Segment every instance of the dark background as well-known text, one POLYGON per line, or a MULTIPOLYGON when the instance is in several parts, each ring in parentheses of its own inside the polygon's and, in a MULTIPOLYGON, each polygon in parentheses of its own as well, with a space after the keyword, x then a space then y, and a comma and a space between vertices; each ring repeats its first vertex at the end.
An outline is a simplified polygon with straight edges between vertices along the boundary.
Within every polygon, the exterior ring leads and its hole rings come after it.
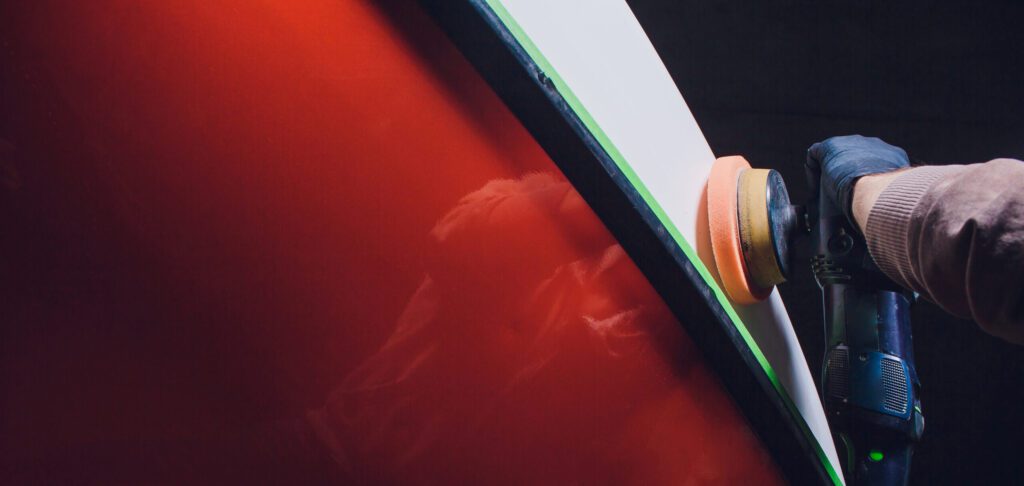
MULTIPOLYGON (((775 168, 783 174, 794 201, 808 198, 802 171, 805 149, 812 143, 834 135, 857 133, 876 136, 906 149, 915 162, 932 164, 971 163, 1002 157, 1024 159, 1024 4, 1017 2, 860 1, 838 2, 802 1, 764 2, 629 0, 635 12, 681 90, 716 155, 744 154, 754 166, 775 168)), ((916 305, 913 323, 917 364, 923 387, 923 407, 927 423, 925 437, 916 452, 912 475, 913 484, 1008 484, 1024 479, 1024 466, 1018 447, 1024 432, 1024 350, 982 333, 973 322, 949 316, 931 303, 916 305)), ((780 288, 813 371, 820 369, 823 346, 820 294, 807 265, 799 265, 797 274, 780 288)))

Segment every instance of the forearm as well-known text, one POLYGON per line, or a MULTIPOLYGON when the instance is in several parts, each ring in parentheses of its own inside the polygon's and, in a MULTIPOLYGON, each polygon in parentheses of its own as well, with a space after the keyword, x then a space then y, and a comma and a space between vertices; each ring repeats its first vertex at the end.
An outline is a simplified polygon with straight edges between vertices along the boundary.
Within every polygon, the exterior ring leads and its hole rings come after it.
POLYGON ((964 166, 920 167, 899 172, 861 178, 855 187, 852 207, 854 218, 865 234, 872 257, 883 271, 895 281, 918 292, 951 313, 973 319, 986 331, 1012 342, 1024 343, 1024 163, 1007 159, 999 159, 988 163, 964 166))
POLYGON ((879 197, 886 187, 895 179, 909 169, 904 169, 885 173, 863 177, 855 183, 852 204, 852 210, 855 221, 859 229, 863 232, 867 226, 868 217, 872 208, 879 197))

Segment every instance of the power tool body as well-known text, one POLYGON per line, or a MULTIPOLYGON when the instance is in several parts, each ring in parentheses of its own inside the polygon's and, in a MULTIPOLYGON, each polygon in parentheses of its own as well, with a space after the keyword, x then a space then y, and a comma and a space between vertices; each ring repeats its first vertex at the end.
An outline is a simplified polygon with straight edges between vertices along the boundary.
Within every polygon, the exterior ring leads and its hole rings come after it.
POLYGON ((734 302, 745 305, 767 298, 774 286, 787 280, 792 259, 809 260, 822 295, 826 350, 822 367, 821 396, 842 461, 848 485, 907 485, 914 443, 920 439, 924 426, 919 397, 920 386, 913 360, 910 313, 914 295, 888 279, 870 257, 864 237, 825 193, 818 173, 808 168, 807 183, 819 193, 805 206, 791 205, 785 184, 776 170, 752 169, 742 157, 718 158, 712 170, 707 190, 710 231, 714 256, 725 290, 734 302), (796 255, 796 239, 809 237, 810 255, 796 255))

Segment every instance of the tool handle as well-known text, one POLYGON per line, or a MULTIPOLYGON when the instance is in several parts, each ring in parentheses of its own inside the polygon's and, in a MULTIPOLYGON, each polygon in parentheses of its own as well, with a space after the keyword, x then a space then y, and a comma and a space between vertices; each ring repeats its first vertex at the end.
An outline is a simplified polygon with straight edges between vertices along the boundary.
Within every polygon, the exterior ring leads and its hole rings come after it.
POLYGON ((906 294, 850 284, 828 284, 823 287, 826 330, 829 345, 823 370, 822 385, 823 402, 838 445, 847 452, 846 472, 853 485, 904 485, 908 482, 913 445, 920 437, 924 424, 918 396, 919 386, 913 362, 909 315, 910 299, 906 294))

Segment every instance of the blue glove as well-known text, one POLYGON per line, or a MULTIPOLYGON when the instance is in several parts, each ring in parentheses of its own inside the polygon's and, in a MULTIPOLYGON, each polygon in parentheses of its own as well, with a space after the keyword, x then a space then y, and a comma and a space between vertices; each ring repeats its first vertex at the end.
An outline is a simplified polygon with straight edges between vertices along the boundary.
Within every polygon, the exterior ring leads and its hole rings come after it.
POLYGON ((824 192, 844 213, 850 221, 854 221, 851 208, 854 184, 859 177, 888 172, 909 167, 909 160, 905 151, 898 147, 890 145, 878 138, 850 135, 831 138, 814 144, 808 149, 806 167, 812 189, 817 193, 819 180, 824 186, 824 192))

